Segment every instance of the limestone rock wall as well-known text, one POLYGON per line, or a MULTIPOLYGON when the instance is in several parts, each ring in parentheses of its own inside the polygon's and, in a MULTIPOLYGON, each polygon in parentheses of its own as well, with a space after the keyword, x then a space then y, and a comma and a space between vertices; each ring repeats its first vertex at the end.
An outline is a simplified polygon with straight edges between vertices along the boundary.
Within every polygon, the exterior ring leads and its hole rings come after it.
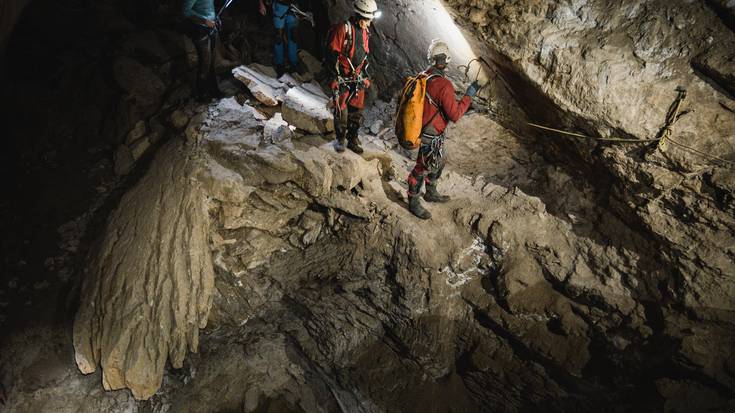
POLYGON ((735 155, 735 119, 732 115, 731 75, 735 70, 732 59, 724 58, 725 51, 735 48, 735 36, 706 4, 697 2, 545 2, 523 1, 508 3, 449 1, 459 15, 474 16, 467 25, 512 62, 522 80, 515 85, 521 90, 526 89, 525 98, 542 97, 542 103, 520 100, 531 120, 570 130, 580 130, 599 137, 650 139, 658 137, 679 88, 687 89, 687 97, 679 109, 682 118, 672 126, 670 138, 659 145, 593 143, 582 140, 567 140, 559 135, 544 133, 544 140, 554 142, 548 146, 555 153, 578 153, 595 179, 609 180, 613 190, 605 196, 613 209, 628 219, 631 225, 640 225, 667 247, 660 258, 668 264, 670 277, 677 279, 676 299, 690 307, 712 314, 731 311, 735 290, 728 274, 732 272, 733 219, 733 174, 735 155), (705 274, 708 281, 692 282, 698 278, 705 274))
POLYGON ((169 359, 173 366, 180 367, 188 351, 198 351, 199 329, 205 327, 211 306, 214 278, 209 242, 207 209, 201 185, 193 179, 195 169, 180 144, 172 143, 160 152, 151 170, 123 199, 108 223, 108 230, 89 266, 87 276, 81 293, 82 301, 74 326, 74 339, 77 365, 84 374, 92 373, 101 365, 103 386, 108 389, 130 388, 136 398, 149 398, 160 386, 165 364, 169 359))

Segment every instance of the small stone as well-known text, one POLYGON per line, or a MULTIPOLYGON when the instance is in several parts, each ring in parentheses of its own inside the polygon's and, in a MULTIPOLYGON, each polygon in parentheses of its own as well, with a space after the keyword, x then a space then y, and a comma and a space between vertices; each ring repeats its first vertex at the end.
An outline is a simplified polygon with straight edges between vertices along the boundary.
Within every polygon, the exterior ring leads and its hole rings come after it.
POLYGON ((130 148, 131 153, 136 162, 138 160, 143 156, 150 146, 150 143, 147 138, 142 138, 132 144, 130 148))
POLYGON ((286 94, 283 106, 283 118, 285 121, 299 129, 316 134, 324 134, 334 131, 334 124, 332 112, 327 109, 327 99, 321 96, 315 94, 302 87, 297 87, 289 90, 286 94))
POLYGON ((146 131, 146 124, 144 120, 139 120, 135 125, 132 130, 128 134, 125 143, 127 146, 134 142, 141 138, 145 135, 146 131))
POLYGON ((264 126, 264 139, 266 142, 275 143, 291 138, 293 135, 288 123, 284 121, 280 112, 279 112, 266 122, 264 126))
POLYGON ((189 117, 183 110, 177 109, 171 114, 170 119, 172 126, 177 129, 181 129, 187 126, 189 122, 189 117))
POLYGON ((374 121, 371 125, 369 129, 370 131, 373 135, 377 135, 381 130, 383 123, 384 122, 380 119, 374 121))

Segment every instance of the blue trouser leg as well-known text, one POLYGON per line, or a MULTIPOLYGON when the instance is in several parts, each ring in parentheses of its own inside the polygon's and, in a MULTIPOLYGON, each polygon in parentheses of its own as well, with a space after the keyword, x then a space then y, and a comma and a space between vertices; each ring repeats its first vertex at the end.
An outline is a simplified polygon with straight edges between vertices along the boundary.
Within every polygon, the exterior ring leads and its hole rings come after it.
POLYGON ((298 24, 298 19, 290 14, 286 16, 286 32, 288 43, 288 56, 290 64, 295 68, 298 63, 298 46, 294 38, 296 28, 298 24))
POLYGON ((289 17, 288 10, 288 6, 282 4, 274 0, 272 10, 274 15, 273 20, 274 26, 276 30, 276 34, 274 50, 275 58, 275 65, 282 66, 285 62, 285 48, 284 39, 287 27, 287 18, 289 17))

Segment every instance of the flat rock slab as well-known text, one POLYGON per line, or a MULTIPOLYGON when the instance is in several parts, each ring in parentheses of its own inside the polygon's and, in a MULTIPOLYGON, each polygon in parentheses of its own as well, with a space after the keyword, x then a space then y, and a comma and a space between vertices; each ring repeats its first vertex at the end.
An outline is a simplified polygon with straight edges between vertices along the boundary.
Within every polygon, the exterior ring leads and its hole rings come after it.
POLYGON ((205 132, 204 139, 207 141, 215 141, 221 144, 228 145, 238 145, 253 148, 257 147, 261 141, 261 135, 259 131, 266 119, 266 117, 254 108, 246 104, 241 105, 233 98, 229 98, 221 100, 211 111, 211 119, 208 124, 202 127, 205 132))
POLYGON ((273 107, 278 105, 283 98, 285 91, 288 87, 276 79, 265 74, 253 68, 246 66, 239 66, 232 71, 234 77, 244 83, 255 97, 259 101, 267 106, 273 107))
POLYGON ((303 86, 299 86, 289 90, 286 94, 282 108, 283 118, 285 121, 299 129, 316 134, 324 134, 334 131, 334 125, 333 116, 331 112, 327 107, 328 100, 321 91, 317 93, 303 86))

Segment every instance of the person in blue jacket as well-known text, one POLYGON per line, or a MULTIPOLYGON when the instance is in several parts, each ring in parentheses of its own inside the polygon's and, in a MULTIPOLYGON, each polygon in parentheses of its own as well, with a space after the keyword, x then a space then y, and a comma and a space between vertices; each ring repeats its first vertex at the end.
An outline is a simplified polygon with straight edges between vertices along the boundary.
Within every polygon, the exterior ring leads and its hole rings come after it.
POLYGON ((198 57, 198 67, 195 94, 200 100, 212 97, 221 97, 222 93, 219 88, 214 65, 215 49, 218 33, 218 26, 217 17, 213 0, 182 0, 182 13, 188 23, 188 34, 192 39, 196 48, 198 57))
MULTIPOLYGON (((274 46, 276 70, 279 77, 286 72, 301 72, 300 66, 298 60, 298 46, 294 38, 296 28, 298 24, 298 18, 290 10, 291 4, 299 3, 295 0, 272 0, 273 23, 276 30, 275 47, 274 46), (287 68, 285 58, 287 53, 289 67, 287 68)), ((267 12, 265 0, 259 0, 259 10, 261 14, 265 16, 267 12)))

